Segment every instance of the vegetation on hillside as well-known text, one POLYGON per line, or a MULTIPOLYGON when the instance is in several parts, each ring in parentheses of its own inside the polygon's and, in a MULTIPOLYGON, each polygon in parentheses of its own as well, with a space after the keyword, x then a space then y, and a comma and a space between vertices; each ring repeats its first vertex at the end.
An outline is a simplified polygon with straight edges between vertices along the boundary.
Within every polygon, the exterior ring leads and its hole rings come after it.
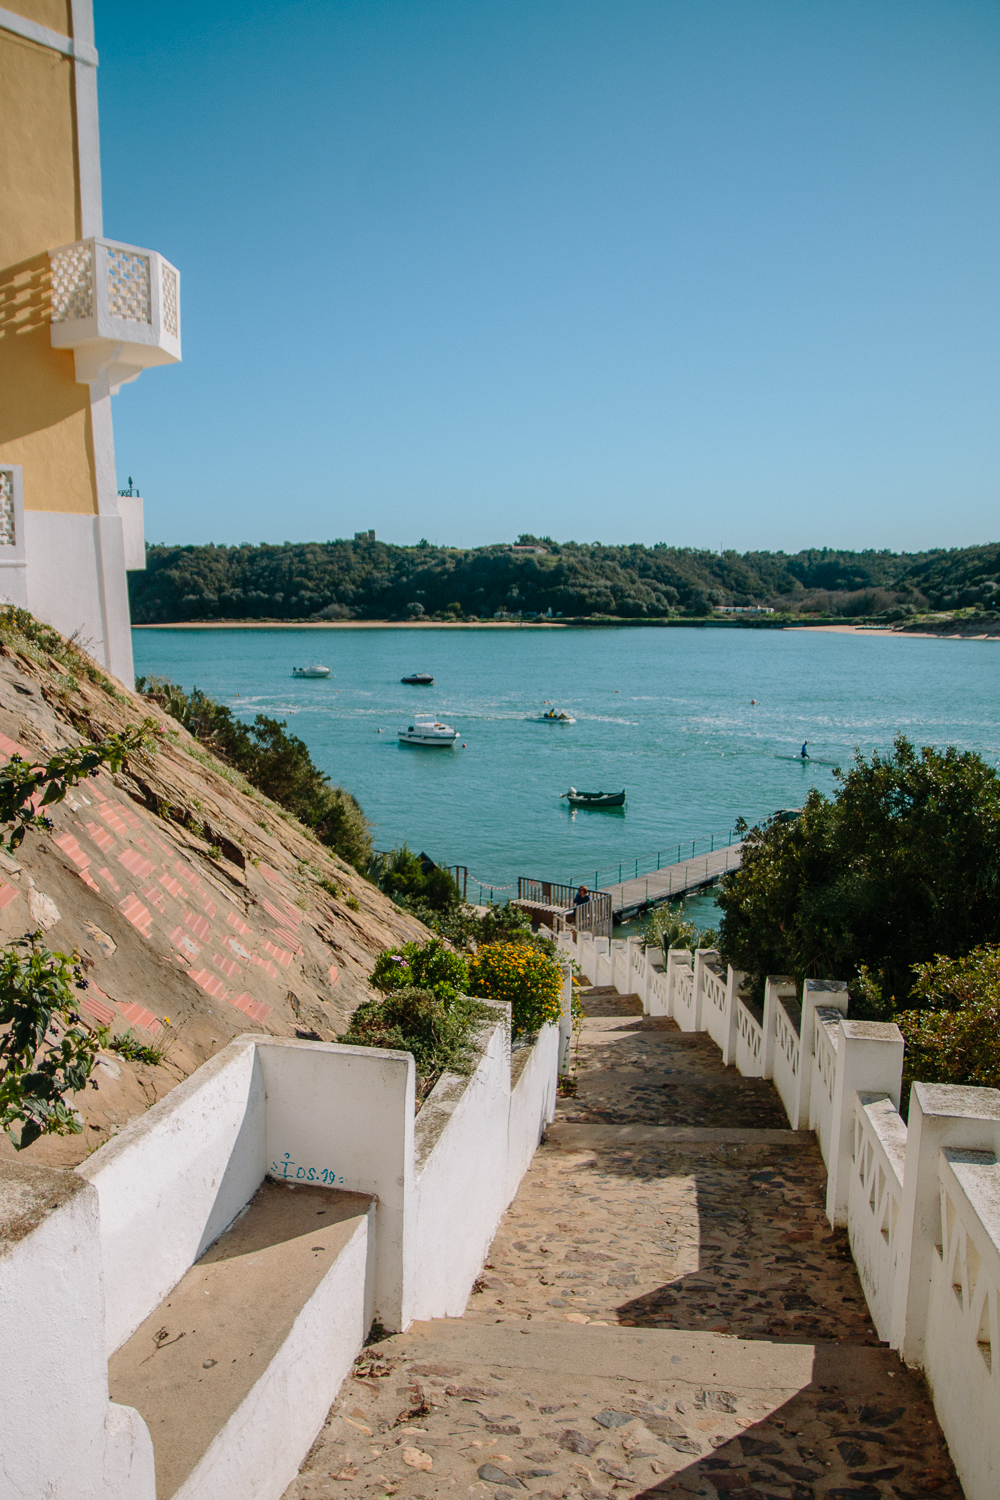
MULTIPOLYGON (((81 1129, 78 1113, 63 1097, 86 1087, 103 1035, 85 1026, 76 1010, 74 991, 88 988, 79 956, 50 951, 39 944, 36 933, 0 951, 0 1126, 20 1151, 44 1134, 78 1134, 81 1129)), ((0 771, 0 824, 9 828, 8 848, 17 848, 31 829, 53 827, 45 810, 64 800, 67 790, 105 765, 119 771, 130 752, 141 750, 156 730, 151 720, 94 744, 62 750, 44 762, 33 763, 15 755, 0 771)), ((15 625, 30 644, 23 620, 15 625)), ((36 622, 25 616, 29 629, 36 622)))
POLYGON ((368 877, 399 906, 422 919, 429 916, 441 917, 453 912, 460 904, 460 893, 457 885, 448 871, 436 865, 425 856, 415 855, 405 843, 394 849, 374 856, 367 871, 368 877))
POLYGON ((364 874, 373 857, 369 825, 354 795, 335 784, 314 765, 305 742, 286 732, 286 723, 260 714, 250 726, 235 717, 229 708, 220 704, 195 687, 188 693, 166 679, 138 677, 135 690, 153 699, 219 759, 241 773, 249 783, 291 813, 323 843, 364 874))
POLYGON ((905 1038, 904 1089, 906 1096, 913 1081, 960 1083, 980 1087, 1000 1088, 1000 945, 982 945, 959 959, 943 958, 916 967, 916 981, 910 994, 919 1007, 900 1012, 895 1018, 905 1038))
POLYGON ((495 1012, 477 1000, 462 995, 448 1002, 427 988, 405 986, 380 998, 363 1002, 353 1013, 348 1031, 338 1039, 344 1044, 397 1050, 412 1053, 417 1075, 417 1097, 423 1099, 444 1070, 467 1075, 474 1070, 477 1058, 475 1044, 477 1028, 495 1017, 495 1012))
POLYGON ((833 773, 841 785, 832 800, 813 790, 797 819, 774 818, 747 833, 740 868, 724 878, 718 904, 723 912, 719 942, 725 957, 760 989, 767 973, 846 979, 852 986, 852 1014, 883 1016, 904 1008, 912 985, 913 967, 945 954, 958 959, 982 944, 1000 941, 1000 776, 978 754, 951 749, 916 749, 901 735, 889 755, 856 756, 850 769, 833 773))
POLYGON ((794 554, 700 550, 667 546, 586 544, 523 536, 520 542, 544 545, 545 553, 514 553, 505 545, 467 549, 420 544, 407 548, 368 539, 277 545, 148 547, 146 570, 129 574, 132 619, 138 624, 203 619, 489 618, 497 611, 636 620, 683 615, 705 618, 715 606, 763 604, 786 611, 900 619, 929 608, 993 610, 1000 595, 1000 544, 911 554, 812 549, 794 554))

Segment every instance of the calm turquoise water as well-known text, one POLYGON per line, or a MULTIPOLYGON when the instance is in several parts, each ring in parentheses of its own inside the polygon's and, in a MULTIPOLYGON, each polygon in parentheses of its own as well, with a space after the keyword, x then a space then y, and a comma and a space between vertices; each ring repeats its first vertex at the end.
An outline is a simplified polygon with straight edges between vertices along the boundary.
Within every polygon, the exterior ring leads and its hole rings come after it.
POLYGON ((1000 760, 1000 646, 989 642, 923 640, 810 633, 690 629, 450 631, 423 628, 316 631, 220 630, 134 631, 136 670, 170 677, 186 688, 196 685, 249 719, 259 711, 285 718, 324 770, 355 793, 374 824, 377 848, 405 842, 442 863, 468 865, 471 877, 500 892, 520 875, 591 884, 617 879, 618 865, 647 868, 659 850, 676 859, 677 843, 713 834, 725 837, 739 814, 751 820, 800 803, 808 786, 834 787, 831 767, 792 760, 804 738, 822 761, 845 762, 855 747, 888 749, 900 730, 920 744, 954 744, 1000 760), (420 710, 435 712, 461 732, 454 751, 399 747, 395 734, 420 710), (625 812, 570 812, 559 796, 571 783, 581 789, 627 790, 625 812), (532 723, 546 699, 578 718, 572 727, 532 723), (291 668, 320 659, 336 674, 326 681, 292 681, 291 668), (430 690, 402 686, 398 678, 411 671, 430 671, 438 681, 430 690))

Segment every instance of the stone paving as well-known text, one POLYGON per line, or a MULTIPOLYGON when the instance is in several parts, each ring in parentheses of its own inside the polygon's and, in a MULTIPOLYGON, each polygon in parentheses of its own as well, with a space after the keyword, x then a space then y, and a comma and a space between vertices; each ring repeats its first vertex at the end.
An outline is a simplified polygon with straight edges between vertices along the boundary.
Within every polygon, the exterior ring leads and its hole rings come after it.
POLYGON ((492 1251, 463 1318, 426 1323, 372 1345, 361 1358, 285 1500, 462 1494, 508 1500, 519 1490, 542 1497, 704 1496, 712 1500, 960 1500, 961 1494, 924 1385, 874 1336, 843 1231, 832 1232, 824 1215, 825 1173, 813 1136, 791 1132, 770 1083, 736 1077, 707 1037, 681 1034, 672 1022, 643 1017, 635 997, 586 991, 574 1097, 560 1100, 558 1114, 493 1242, 492 1251))

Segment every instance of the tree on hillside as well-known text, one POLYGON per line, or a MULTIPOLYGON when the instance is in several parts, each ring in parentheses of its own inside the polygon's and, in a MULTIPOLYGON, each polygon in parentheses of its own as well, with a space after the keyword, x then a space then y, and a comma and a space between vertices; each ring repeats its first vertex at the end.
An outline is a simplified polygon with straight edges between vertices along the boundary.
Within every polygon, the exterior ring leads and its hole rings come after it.
POLYGON ((885 1014, 902 1007, 912 985, 913 967, 944 953, 958 959, 979 945, 1000 941, 1000 777, 977 753, 914 747, 901 735, 889 755, 857 753, 850 769, 834 773, 841 786, 831 801, 812 790, 799 816, 791 821, 778 815, 746 834, 741 867, 724 879, 719 904, 723 912, 719 943, 727 959, 760 987, 768 972, 849 980, 855 995, 854 1014, 885 1014))

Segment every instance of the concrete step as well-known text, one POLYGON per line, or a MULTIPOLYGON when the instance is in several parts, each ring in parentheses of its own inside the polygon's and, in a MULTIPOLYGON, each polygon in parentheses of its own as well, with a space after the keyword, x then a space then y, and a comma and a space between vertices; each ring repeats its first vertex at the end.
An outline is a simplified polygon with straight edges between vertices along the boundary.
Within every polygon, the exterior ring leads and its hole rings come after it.
POLYGON ((266 1181, 238 1220, 196 1262, 169 1295, 108 1362, 111 1400, 137 1409, 147 1423, 154 1446, 158 1500, 169 1500, 184 1486, 185 1495, 212 1497, 222 1492, 211 1475, 211 1444, 231 1421, 252 1428, 254 1403, 295 1400, 299 1379, 281 1370, 282 1356, 296 1322, 315 1299, 312 1337, 328 1340, 329 1349, 296 1362, 313 1387, 323 1382, 323 1353, 331 1355, 328 1392, 318 1391, 319 1419, 335 1393, 358 1343, 351 1338, 352 1321, 361 1322, 363 1308, 353 1320, 345 1304, 327 1310, 323 1295, 337 1279, 337 1263, 364 1232, 374 1201, 365 1195, 266 1181), (337 1339, 329 1325, 331 1310, 340 1321, 351 1345, 342 1363, 335 1358, 337 1339))

